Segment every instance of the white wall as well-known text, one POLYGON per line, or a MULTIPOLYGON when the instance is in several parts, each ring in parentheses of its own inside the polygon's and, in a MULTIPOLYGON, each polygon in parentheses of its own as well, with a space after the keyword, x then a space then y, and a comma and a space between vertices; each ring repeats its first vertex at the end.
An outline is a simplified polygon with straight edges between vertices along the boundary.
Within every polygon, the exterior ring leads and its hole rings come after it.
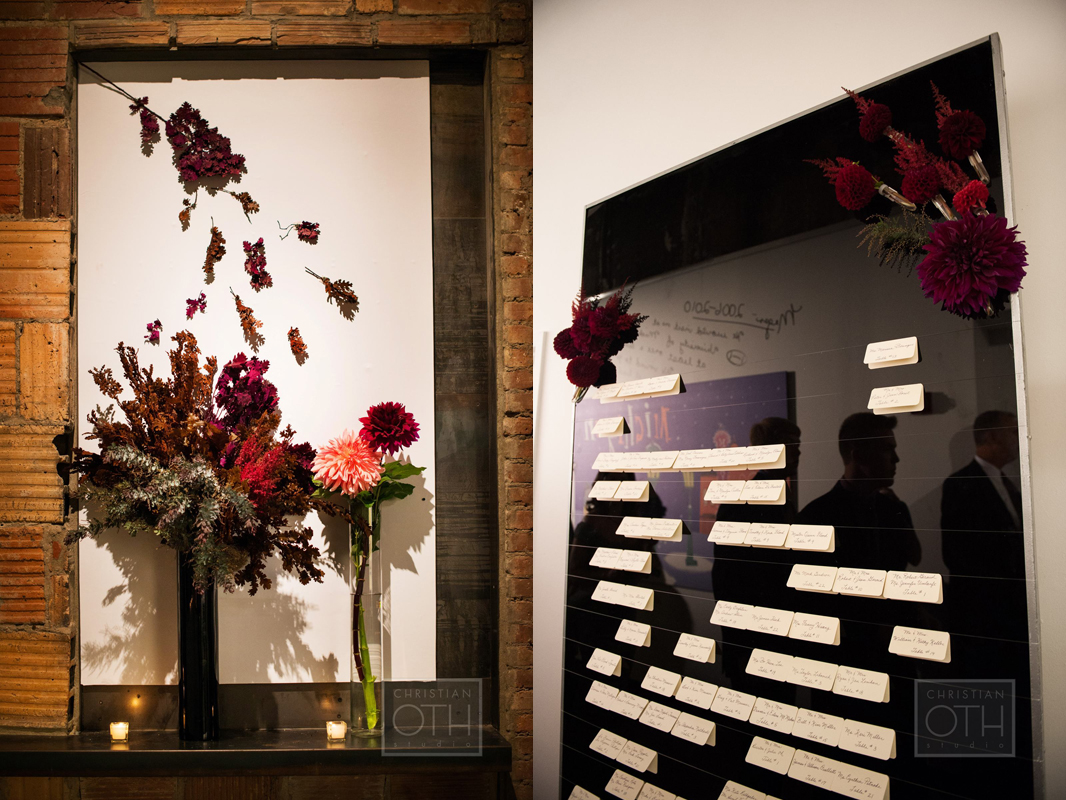
MULTIPOLYGON (((997 31, 1002 36, 1012 158, 1015 219, 1029 248, 1031 266, 1023 296, 1039 607, 1050 611, 1066 606, 1066 543, 1063 538, 1066 431, 1061 411, 1066 382, 1062 352, 1066 344, 1066 278, 1062 254, 1066 249, 1065 203, 1060 177, 1066 173, 1066 5, 1056 0, 945 0, 941 2, 838 0, 802 3, 778 1, 666 0, 653 4, 636 0, 534 0, 536 226, 535 391, 534 587, 535 797, 554 798, 558 790, 562 624, 568 520, 571 394, 562 363, 550 350, 550 335, 569 324, 569 305, 579 285, 584 206, 839 95, 839 86, 859 87, 997 31)), ((1066 627, 1045 621, 1042 630, 1045 749, 1051 756, 1066 751, 1066 627)), ((1047 797, 1066 793, 1066 760, 1052 757, 1047 764, 1047 797)))
MULTIPOLYGON (((78 94, 79 232, 78 346, 80 435, 86 432, 85 414, 103 399, 86 370, 104 364, 122 376, 114 349, 120 340, 138 347, 142 364, 167 377, 169 337, 185 327, 197 335, 203 355, 217 355, 221 366, 240 350, 250 355, 228 287, 232 287, 262 322, 266 342, 258 355, 272 362, 267 377, 278 386, 283 421, 316 448, 351 427, 371 404, 387 400, 404 402, 420 423, 423 438, 408 452, 415 464, 434 466, 433 322, 428 64, 422 62, 185 62, 165 64, 95 64, 97 69, 166 116, 187 99, 246 156, 248 172, 239 185, 258 201, 262 210, 248 221, 234 198, 201 194, 188 231, 182 233, 177 217, 183 195, 165 138, 149 159, 140 153, 138 119, 129 116, 128 101, 83 72, 78 94), (361 306, 353 321, 343 319, 305 266, 324 276, 352 281, 361 306), (242 241, 263 237, 274 286, 255 293, 244 270, 242 241), (213 218, 226 238, 227 253, 206 286, 202 268, 213 218), (291 236, 280 242, 278 226, 306 219, 321 223, 320 243, 312 247, 291 236), (300 367, 289 351, 286 333, 298 325, 310 354, 300 367), (184 299, 207 293, 207 312, 187 322, 184 299), (144 344, 145 325, 157 317, 164 326, 159 347, 144 344)), ((267 566, 275 587, 252 596, 245 591, 220 595, 220 676, 224 683, 347 681, 350 669, 347 529, 313 516, 306 520, 323 555, 324 582, 302 586, 273 560, 267 566)), ((113 532, 79 547, 82 683, 174 683, 177 653, 175 555, 146 537, 113 532)), ((411 498, 385 507, 382 544, 394 637, 386 641, 386 674, 401 679, 435 678, 435 555, 433 516, 434 476, 431 468, 411 498)))

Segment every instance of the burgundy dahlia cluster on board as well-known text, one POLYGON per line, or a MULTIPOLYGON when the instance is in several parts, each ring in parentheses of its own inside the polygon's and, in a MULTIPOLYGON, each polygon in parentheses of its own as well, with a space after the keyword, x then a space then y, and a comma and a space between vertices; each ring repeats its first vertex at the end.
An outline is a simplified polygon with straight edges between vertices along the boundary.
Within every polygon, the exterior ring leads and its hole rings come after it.
POLYGON ((573 322, 570 327, 556 334, 553 345, 557 354, 570 362, 567 367, 567 377, 572 384, 581 389, 616 382, 616 369, 611 360, 626 345, 637 340, 640 324, 648 317, 630 313, 633 286, 617 292, 601 305, 599 299, 589 299, 581 293, 572 305, 573 322))

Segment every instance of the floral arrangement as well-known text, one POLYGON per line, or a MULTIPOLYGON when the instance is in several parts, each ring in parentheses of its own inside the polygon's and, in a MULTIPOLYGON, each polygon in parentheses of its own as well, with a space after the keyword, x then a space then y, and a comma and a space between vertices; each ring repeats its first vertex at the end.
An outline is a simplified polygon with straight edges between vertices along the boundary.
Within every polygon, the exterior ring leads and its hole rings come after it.
POLYGON ((165 381, 139 365, 136 350, 120 343, 116 349, 133 398, 121 401, 123 387, 106 366, 89 371, 102 393, 115 402, 124 420, 116 419, 114 404, 87 415, 93 431, 86 437, 100 442, 100 453, 75 449, 72 471, 82 476, 77 495, 99 514, 72 535, 72 539, 97 535, 111 527, 151 535, 192 561, 196 586, 201 592, 216 584, 228 590, 247 585, 251 594, 272 584, 265 571, 267 557, 277 554, 284 568, 304 583, 323 580, 323 573, 315 564, 320 552, 311 543, 311 529, 288 522, 317 509, 336 515, 336 507, 317 497, 311 466, 316 454, 308 443, 296 443, 292 427, 282 429, 277 390, 265 377, 270 363, 238 354, 223 367, 216 383, 217 359, 209 357, 202 366, 195 336, 183 330, 172 337, 175 344, 169 355, 172 376, 165 381))
POLYGON ((976 319, 993 317, 1004 307, 1010 295, 1020 289, 1028 254, 1014 227, 1008 227, 1005 218, 988 212, 990 177, 978 152, 987 130, 979 115, 967 110, 955 111, 946 97, 931 83, 938 129, 938 143, 946 159, 932 154, 923 142, 894 127, 892 109, 845 89, 860 113, 859 135, 870 143, 886 136, 894 150, 894 166, 901 179, 899 192, 858 163, 845 158, 813 160, 833 186, 839 204, 852 212, 864 209, 878 193, 903 208, 902 218, 881 214, 873 216, 860 234, 870 253, 877 250, 881 262, 898 266, 917 263, 917 271, 924 293, 945 310, 962 317, 976 319), (930 202, 943 219, 935 223, 924 209, 930 202), (967 161, 978 177, 971 180, 959 162, 967 161))
POLYGON ((414 493, 414 486, 401 481, 423 472, 425 468, 395 460, 386 461, 385 454, 396 455, 419 439, 419 425, 401 403, 385 402, 370 408, 360 420, 362 427, 357 434, 347 430, 319 450, 311 466, 318 490, 314 496, 325 498, 342 496, 348 500, 354 525, 351 553, 355 572, 355 584, 353 588, 353 657, 358 679, 362 682, 368 728, 377 728, 378 718, 375 684, 365 626, 362 599, 368 565, 372 552, 378 549, 381 532, 379 507, 384 501, 402 499, 414 493))
POLYGON ((640 324, 648 317, 630 313, 633 287, 623 288, 601 305, 599 299, 589 299, 581 291, 572 306, 572 325, 555 336, 553 344, 556 354, 569 361, 566 374, 570 382, 580 390, 576 399, 580 400, 587 388, 612 383, 616 381, 616 367, 610 360, 621 351, 623 347, 637 339, 640 324))

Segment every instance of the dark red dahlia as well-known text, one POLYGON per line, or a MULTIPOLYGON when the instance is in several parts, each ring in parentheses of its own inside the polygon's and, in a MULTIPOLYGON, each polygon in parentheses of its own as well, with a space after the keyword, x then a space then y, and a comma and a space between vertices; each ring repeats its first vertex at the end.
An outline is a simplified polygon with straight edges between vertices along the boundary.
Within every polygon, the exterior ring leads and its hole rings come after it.
POLYGON ((1013 293, 1019 289, 1025 272, 1027 254, 1024 242, 1017 240, 1017 228, 1008 228, 1004 217, 966 214, 956 220, 944 221, 933 226, 929 243, 925 247, 927 254, 917 269, 925 295, 942 304, 943 309, 966 318, 988 316, 1000 292, 1013 293))
POLYGON ((870 202, 875 192, 875 179, 868 170, 857 164, 849 164, 839 169, 834 182, 837 200, 844 208, 854 211, 860 210, 870 202))
POLYGON ((392 455, 402 449, 409 447, 419 439, 419 426, 412 413, 406 412, 404 404, 393 402, 383 402, 369 409, 366 417, 359 418, 363 426, 358 436, 373 449, 392 455))
POLYGON ((609 359, 601 366, 599 374, 594 384, 596 386, 601 386, 615 383, 617 380, 617 368, 609 359))
POLYGON ((925 165, 907 171, 904 175, 901 186, 902 194, 909 200, 917 205, 925 203, 932 199, 940 189, 940 179, 938 169, 933 165, 925 165))
POLYGON ((954 195, 953 204, 958 213, 964 215, 976 208, 984 208, 989 196, 988 188, 984 183, 978 180, 973 180, 965 186, 954 195))
POLYGON ((888 106, 880 103, 870 103, 861 117, 859 127, 860 137, 869 142, 875 142, 892 123, 892 113, 888 106))
POLYGON ((986 133, 986 128, 984 123, 978 115, 968 110, 961 110, 953 113, 943 119, 939 126, 939 142, 944 152, 952 158, 959 160, 968 158, 970 154, 980 147, 984 140, 986 133))
POLYGON ((567 376, 572 385, 582 388, 586 388, 595 384, 599 377, 603 362, 588 356, 578 356, 570 361, 567 367, 567 376))
POLYGON ((565 359, 571 359, 581 354, 575 346, 569 328, 559 332, 555 337, 553 341, 554 351, 561 357, 565 359))
POLYGON ((589 329, 593 336, 604 338, 613 337, 620 331, 620 319, 621 315, 617 306, 606 305, 593 310, 589 317, 589 329))

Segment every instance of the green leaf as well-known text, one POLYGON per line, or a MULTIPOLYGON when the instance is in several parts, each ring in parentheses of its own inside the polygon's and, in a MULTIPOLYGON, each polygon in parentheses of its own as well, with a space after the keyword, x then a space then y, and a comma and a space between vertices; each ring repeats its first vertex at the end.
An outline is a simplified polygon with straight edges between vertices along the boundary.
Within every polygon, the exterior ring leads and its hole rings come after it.
POLYGON ((426 468, 394 461, 386 464, 384 468, 384 475, 394 480, 401 480, 412 476, 424 472, 426 468))

